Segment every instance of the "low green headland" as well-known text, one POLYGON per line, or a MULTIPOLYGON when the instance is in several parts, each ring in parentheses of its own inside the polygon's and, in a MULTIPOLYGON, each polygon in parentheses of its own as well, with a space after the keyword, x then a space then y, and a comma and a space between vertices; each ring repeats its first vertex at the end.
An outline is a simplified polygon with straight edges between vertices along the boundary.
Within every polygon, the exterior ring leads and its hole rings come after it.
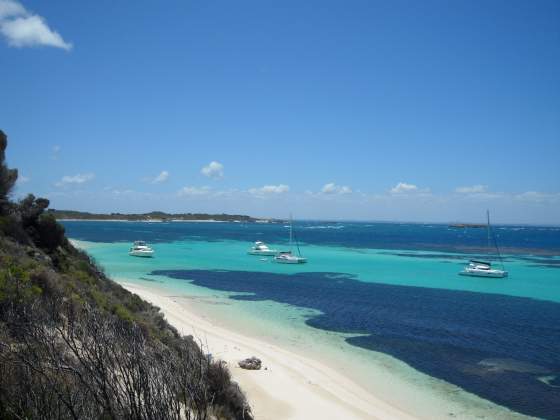
POLYGON ((114 213, 93 213, 70 210, 61 210, 49 209, 48 212, 53 215, 56 219, 61 220, 75 219, 76 220, 111 220, 134 221, 210 221, 233 222, 256 222, 262 220, 245 215, 214 214, 196 213, 167 213, 159 211, 155 211, 147 213, 132 214, 114 213))

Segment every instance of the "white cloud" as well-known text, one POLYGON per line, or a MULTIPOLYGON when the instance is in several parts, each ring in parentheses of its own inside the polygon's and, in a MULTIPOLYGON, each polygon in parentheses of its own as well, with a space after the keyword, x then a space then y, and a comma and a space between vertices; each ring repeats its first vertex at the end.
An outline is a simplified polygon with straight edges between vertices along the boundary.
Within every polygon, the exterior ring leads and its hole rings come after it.
POLYGON ((514 196, 515 199, 520 201, 529 202, 541 203, 550 202, 555 202, 560 201, 560 193, 547 193, 535 191, 526 191, 528 192, 521 193, 514 196))
POLYGON ((211 161, 207 166, 205 166, 201 169, 201 173, 206 176, 210 178, 217 179, 222 178, 224 174, 223 169, 224 171, 224 166, 220 163, 215 161, 211 161))
POLYGON ((341 186, 337 185, 334 183, 329 183, 324 185, 321 191, 322 193, 327 194, 348 194, 352 193, 352 189, 350 187, 346 186, 341 186))
POLYGON ((169 178, 169 172, 165 170, 162 171, 162 172, 153 179, 151 181, 152 184, 156 184, 164 182, 169 178))
POLYGON ((57 187, 61 187, 66 186, 72 184, 82 184, 91 180, 96 176, 92 173, 88 173, 84 174, 79 174, 72 176, 63 176, 61 180, 55 184, 57 187))
POLYGON ((279 194, 285 193, 289 191, 290 189, 291 188, 287 185, 283 184, 278 184, 280 185, 266 185, 262 187, 258 188, 252 188, 248 190, 249 193, 255 195, 279 194))
POLYGON ((20 3, 10 0, 0 0, 0 19, 3 19, 15 16, 20 16, 26 14, 26 10, 20 3))
POLYGON ((186 186, 179 190, 177 194, 179 196, 202 196, 209 195, 211 192, 211 188, 207 187, 208 186, 200 187, 186 186))
POLYGON ((213 197, 220 198, 229 198, 227 199, 238 197, 243 192, 237 189, 227 189, 229 190, 214 191, 213 193, 213 197))
POLYGON ((114 196, 128 195, 136 193, 135 192, 135 191, 131 189, 121 190, 116 189, 112 189, 111 192, 114 196))
POLYGON ((487 186, 483 185, 472 185, 474 186, 470 186, 456 187, 455 192, 463 194, 470 194, 483 193, 487 192, 488 188, 487 186))
POLYGON ((0 33, 2 33, 10 46, 17 47, 48 46, 64 49, 68 51, 72 48, 72 44, 65 41, 57 32, 50 29, 45 20, 41 16, 29 13, 20 3, 12 0, 0 0, 0 33))
POLYGON ((396 186, 391 189, 391 193, 403 193, 414 192, 418 191, 418 187, 415 185, 402 182, 399 182, 396 186))

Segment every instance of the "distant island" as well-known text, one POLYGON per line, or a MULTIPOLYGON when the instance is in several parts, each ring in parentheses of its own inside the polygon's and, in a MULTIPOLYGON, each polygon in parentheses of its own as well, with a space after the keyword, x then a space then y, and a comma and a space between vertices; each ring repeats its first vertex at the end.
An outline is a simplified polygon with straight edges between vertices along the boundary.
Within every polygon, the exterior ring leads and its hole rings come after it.
POLYGON ((125 221, 169 222, 174 221, 203 221, 261 223, 268 223, 274 221, 270 219, 260 219, 245 215, 216 214, 194 213, 168 213, 157 211, 146 213, 133 214, 113 213, 106 214, 104 213, 93 213, 70 210, 62 210, 50 209, 47 211, 59 220, 93 220, 108 221, 112 220, 125 221))
POLYGON ((453 223, 455 224, 450 224, 449 227, 454 228, 485 228, 488 226, 485 224, 465 223, 453 223))

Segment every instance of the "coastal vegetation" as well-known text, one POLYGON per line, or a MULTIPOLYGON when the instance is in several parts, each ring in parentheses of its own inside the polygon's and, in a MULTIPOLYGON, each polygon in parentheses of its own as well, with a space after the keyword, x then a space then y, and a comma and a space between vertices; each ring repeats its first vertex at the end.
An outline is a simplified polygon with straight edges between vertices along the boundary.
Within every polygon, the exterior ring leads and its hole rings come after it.
POLYGON ((227 366, 205 353, 192 336, 181 336, 164 318, 159 309, 126 290, 108 278, 85 253, 73 247, 64 234, 64 229, 56 220, 56 215, 48 211, 49 200, 29 195, 18 202, 11 201, 10 194, 17 179, 17 170, 8 168, 5 163, 6 135, 0 130, 0 419, 88 419, 92 418, 115 419, 251 419, 252 415, 244 395, 236 383, 231 380, 227 366))
POLYGON ((235 222, 256 222, 258 219, 245 215, 214 214, 198 213, 167 213, 159 211, 155 211, 147 213, 134 214, 112 213, 108 214, 83 212, 71 210, 61 210, 49 209, 49 213, 59 220, 67 219, 86 220, 112 220, 135 221, 212 221, 235 222))

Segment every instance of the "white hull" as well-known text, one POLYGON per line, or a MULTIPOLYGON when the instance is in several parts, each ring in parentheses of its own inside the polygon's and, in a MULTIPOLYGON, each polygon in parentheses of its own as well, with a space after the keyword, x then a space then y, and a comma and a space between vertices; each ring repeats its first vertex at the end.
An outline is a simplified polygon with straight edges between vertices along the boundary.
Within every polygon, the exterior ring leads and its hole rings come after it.
POLYGON ((130 256, 143 257, 153 257, 154 253, 154 250, 145 243, 147 242, 141 241, 135 241, 132 247, 130 248, 129 253, 130 256))
POLYGON ((143 257, 153 257, 154 253, 154 251, 153 250, 145 251, 140 251, 136 250, 138 251, 130 251, 129 254, 130 256, 143 257))
POLYGON ((277 255, 279 251, 269 248, 265 243, 261 241, 256 241, 255 244, 248 252, 249 255, 266 256, 273 256, 277 255))
POLYGON ((279 252, 275 250, 250 250, 252 251, 248 251, 248 254, 252 255, 269 256, 275 256, 279 252))
POLYGON ((468 268, 458 273, 461 275, 466 276, 480 277, 491 278, 503 278, 509 276, 507 271, 491 269, 492 270, 484 270, 468 269, 468 268))
POLYGON ((306 263, 308 259, 301 257, 297 257, 294 256, 286 258, 279 257, 275 257, 274 260, 276 263, 287 264, 299 264, 306 263))

